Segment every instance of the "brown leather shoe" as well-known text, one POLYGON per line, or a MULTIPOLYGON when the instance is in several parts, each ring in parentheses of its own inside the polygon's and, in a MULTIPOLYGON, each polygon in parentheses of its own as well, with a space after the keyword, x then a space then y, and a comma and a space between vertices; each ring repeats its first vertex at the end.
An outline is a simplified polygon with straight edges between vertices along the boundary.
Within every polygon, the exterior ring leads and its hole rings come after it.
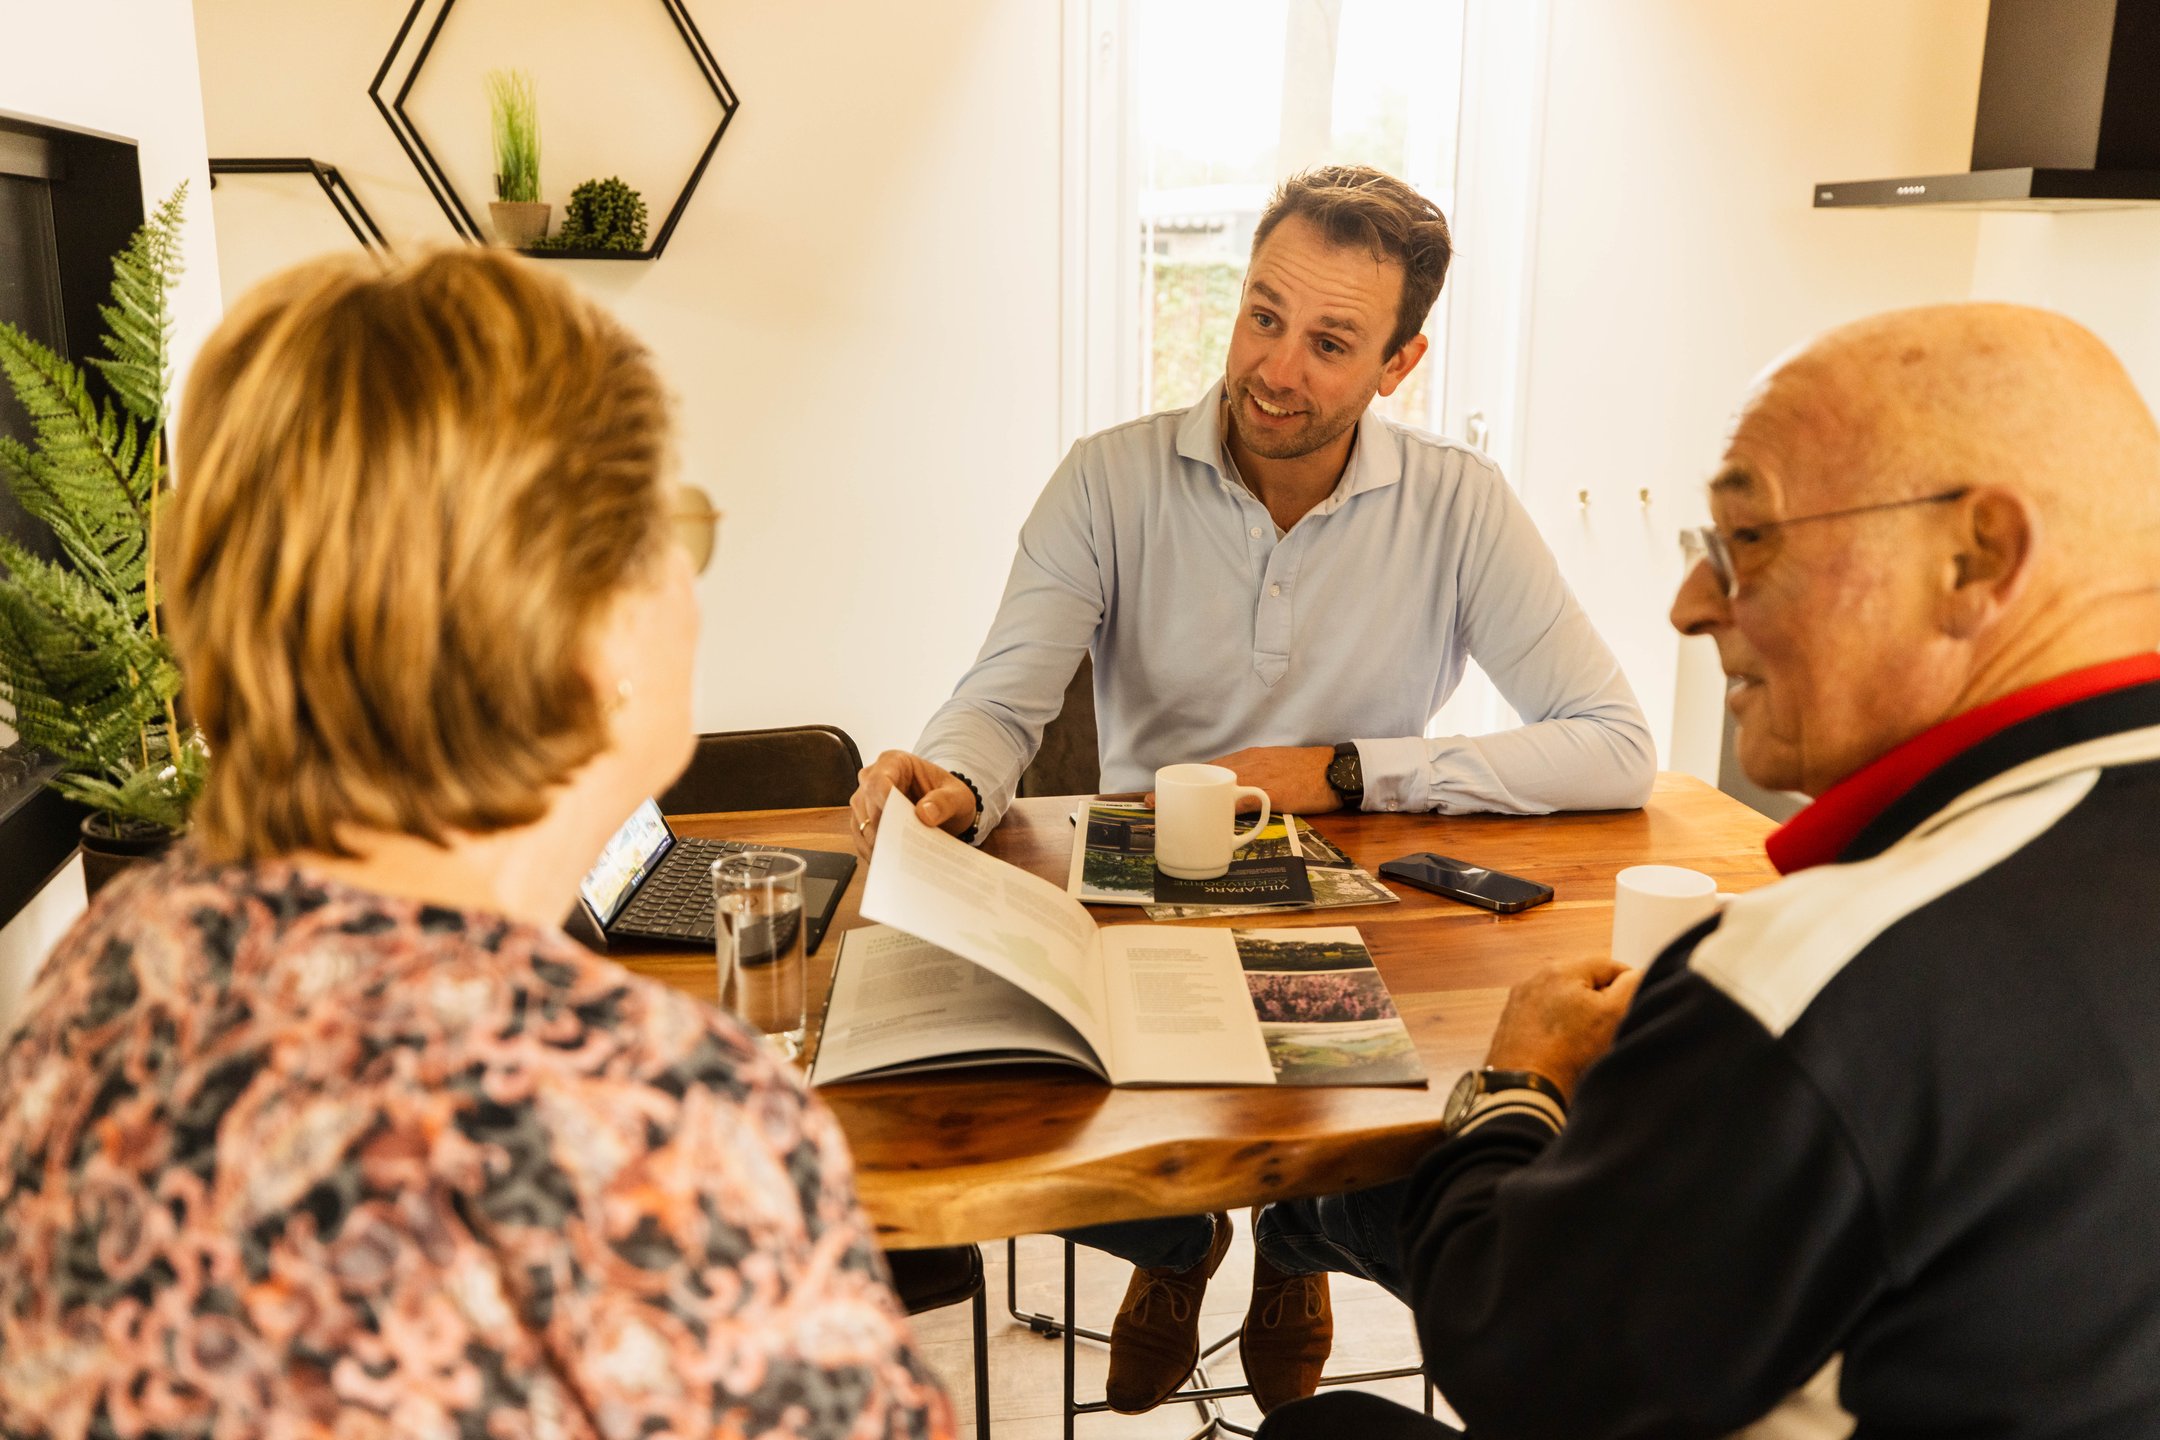
POLYGON ((1225 1213, 1212 1214, 1213 1232, 1209 1250, 1201 1262, 1185 1270, 1136 1268, 1112 1327, 1105 1399, 1112 1409, 1127 1414, 1143 1413, 1163 1402, 1183 1384, 1198 1361, 1200 1304, 1207 1284, 1227 1253, 1232 1237, 1230 1217, 1225 1213))
POLYGON ((1242 1364, 1254 1400, 1264 1415, 1289 1402, 1314 1394, 1332 1348, 1333 1322, 1328 1274, 1285 1275, 1256 1254, 1252 1295, 1240 1339, 1242 1364))

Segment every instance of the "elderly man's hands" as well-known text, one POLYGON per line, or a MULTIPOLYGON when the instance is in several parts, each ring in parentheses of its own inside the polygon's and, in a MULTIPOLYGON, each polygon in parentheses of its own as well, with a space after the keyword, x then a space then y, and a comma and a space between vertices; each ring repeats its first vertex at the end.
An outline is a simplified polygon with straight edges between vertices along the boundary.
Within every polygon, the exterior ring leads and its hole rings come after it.
POLYGON ((1641 973, 1608 960, 1554 961, 1512 989, 1488 1050, 1486 1065, 1500 1069, 1533 1071, 1555 1082, 1571 1100, 1582 1071, 1607 1050, 1641 979, 1641 973))
POLYGON ((915 804, 917 814, 923 821, 957 835, 965 832, 978 813, 975 798, 965 783, 940 766, 911 753, 894 750, 885 752, 858 773, 859 785, 850 802, 856 852, 867 860, 874 844, 878 823, 889 797, 896 793, 915 804))

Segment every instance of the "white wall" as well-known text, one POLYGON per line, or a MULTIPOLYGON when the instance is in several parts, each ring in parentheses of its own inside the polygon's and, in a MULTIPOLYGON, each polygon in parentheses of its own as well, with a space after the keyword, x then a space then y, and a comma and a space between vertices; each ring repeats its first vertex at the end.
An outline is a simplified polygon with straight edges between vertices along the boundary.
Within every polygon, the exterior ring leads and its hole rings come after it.
MULTIPOLYGON (((685 469, 728 512, 714 569, 704 581, 698 720, 706 730, 819 721, 843 725, 867 751, 908 744, 973 656, 1000 590, 1017 526, 1058 459, 1060 8, 1049 0, 938 0, 916 4, 774 4, 693 0, 689 7, 743 105, 663 257, 656 263, 554 262, 651 343, 681 399, 685 469)), ((534 0, 515 6, 468 0, 453 13, 408 105, 471 205, 484 204, 489 165, 481 76, 492 66, 524 66, 537 80, 543 137, 542 189, 559 206, 579 179, 618 173, 644 193, 656 226, 717 113, 659 5, 534 0)), ((452 233, 364 94, 407 5, 401 0, 294 6, 285 0, 199 0, 197 17, 213 154, 307 154, 338 164, 395 243, 448 242, 452 233)), ((221 180, 217 215, 229 291, 314 250, 352 243, 305 179, 221 180)))
MULTIPOLYGON (((176 378, 221 314, 217 252, 210 213, 194 19, 186 0, 0 0, 0 113, 122 137, 139 144, 146 210, 186 178, 192 191, 181 251, 187 272, 174 299, 176 378)), ((4 1023, 39 962, 84 905, 80 865, 72 864, 0 933, 0 1023, 4 1023)))
POLYGON ((2123 359, 2150 405, 2160 401, 2160 207, 2105 212, 2045 214, 1997 213, 1982 217, 1971 293, 1975 299, 2015 301, 2059 310, 2095 330, 2123 359))
POLYGON ((1719 0, 1557 0, 1554 12, 1521 487, 1526 500, 1632 680, 1670 764, 1715 777, 1722 688, 1704 642, 1690 642, 1688 698, 1675 707, 1682 648, 1664 618, 1679 572, 1676 529, 1702 521, 1702 485, 1719 452, 1726 419, 1753 374, 1781 351, 1820 328, 1886 307, 1964 298, 1970 287, 1979 220, 1964 212, 1813 212, 1812 182, 1967 169, 1986 0, 1822 0, 1809 6, 1719 0))
MULTIPOLYGON (((1046 0, 764 5, 695 0, 692 9, 745 103, 668 253, 657 265, 564 265, 651 341, 683 396, 686 465, 730 510, 716 571, 706 582, 700 722, 710 728, 830 719, 871 749, 906 742, 971 656, 1000 585, 1015 526, 1057 456, 1060 304, 1059 6, 1046 0)), ((2160 381, 2158 216, 1980 216, 1956 211, 1815 212, 1813 182, 1966 167, 1987 1, 1554 0, 1519 481, 1533 511, 1635 682, 1670 764, 1714 775, 1722 691, 1708 649, 1673 638, 1663 618, 1678 571, 1675 529, 1702 518, 1701 486, 1744 386, 1777 353, 1823 327, 1882 308, 1983 295, 2049 302, 2096 323, 2148 382, 2160 381)), ((481 72, 520 63, 540 81, 547 191, 558 200, 585 174, 619 172, 663 207, 697 134, 677 119, 706 105, 656 5, 602 7, 552 0, 509 9, 466 0, 449 25, 412 106, 471 200, 486 198, 481 72)), ((448 240, 449 231, 363 94, 403 0, 297 7, 266 0, 201 0, 199 20, 210 133, 218 153, 311 153, 339 164, 394 237, 448 240)), ((217 200, 228 292, 301 254, 348 243, 322 199, 300 180, 226 180, 217 200)))

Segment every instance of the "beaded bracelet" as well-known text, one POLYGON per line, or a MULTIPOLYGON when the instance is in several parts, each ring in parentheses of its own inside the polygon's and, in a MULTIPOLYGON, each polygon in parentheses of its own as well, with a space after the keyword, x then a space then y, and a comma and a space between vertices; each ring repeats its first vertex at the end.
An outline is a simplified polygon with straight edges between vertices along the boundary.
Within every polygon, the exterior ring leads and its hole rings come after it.
POLYGON ((975 800, 976 811, 967 828, 957 837, 965 843, 972 844, 976 842, 984 810, 982 795, 975 783, 965 775, 958 772, 949 772, 967 788, 975 800))

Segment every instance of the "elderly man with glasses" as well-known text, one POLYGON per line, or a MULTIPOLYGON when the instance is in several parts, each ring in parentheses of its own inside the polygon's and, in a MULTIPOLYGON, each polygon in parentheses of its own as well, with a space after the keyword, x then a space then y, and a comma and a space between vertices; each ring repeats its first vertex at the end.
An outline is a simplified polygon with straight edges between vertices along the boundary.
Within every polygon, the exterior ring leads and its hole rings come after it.
MULTIPOLYGON (((1401 1239, 1386 1280, 1414 1306, 1428 1372, 1479 1440, 1774 1433, 1873 1436, 2122 1437, 2160 1434, 2160 944, 2160 433, 2121 365, 2093 335, 2057 315, 1972 304, 1893 313, 1828 334, 1774 369, 1745 403, 1710 495, 1715 524, 1683 538, 1695 560, 1671 611, 1676 628, 1717 642, 1749 777, 1816 798, 1768 843, 1783 878, 1673 942, 1642 977, 1598 958, 1562 962, 1512 994, 1483 1071, 1460 1086, 1445 1140, 1405 1184, 1312 1204, 1309 1263, 1325 1266, 1331 1235, 1388 1228, 1401 1239)), ((1260 1430, 1266 1440, 1354 1434, 1368 1440, 1453 1433, 1368 1395, 1338 1394, 1283 1407, 1260 1430)))

